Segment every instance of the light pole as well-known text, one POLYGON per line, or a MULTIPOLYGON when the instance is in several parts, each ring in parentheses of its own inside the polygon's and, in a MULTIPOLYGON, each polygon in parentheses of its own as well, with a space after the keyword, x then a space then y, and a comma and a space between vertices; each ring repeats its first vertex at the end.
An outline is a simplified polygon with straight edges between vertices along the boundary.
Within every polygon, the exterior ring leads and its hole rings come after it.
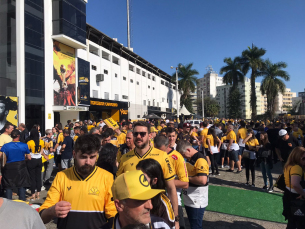
MULTIPOLYGON (((179 110, 178 95, 178 67, 174 68, 176 69, 176 97, 177 111, 177 123, 180 123, 178 122, 179 118, 179 110)), ((180 64, 179 68, 183 67, 181 65, 180 64)), ((172 69, 175 67, 171 66, 171 70, 172 69)))

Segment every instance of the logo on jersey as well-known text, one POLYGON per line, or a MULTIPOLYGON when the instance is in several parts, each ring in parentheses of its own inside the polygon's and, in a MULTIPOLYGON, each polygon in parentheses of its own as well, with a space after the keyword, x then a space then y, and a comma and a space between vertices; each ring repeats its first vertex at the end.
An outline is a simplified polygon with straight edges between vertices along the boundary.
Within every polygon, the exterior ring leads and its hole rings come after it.
POLYGON ((68 187, 67 186, 68 191, 70 191, 72 186, 68 187))
POLYGON ((97 187, 91 187, 93 188, 89 189, 89 193, 87 194, 92 195, 97 195, 97 197, 100 193, 100 192, 97 187))
POLYGON ((178 160, 178 157, 175 155, 171 155, 171 156, 174 160, 178 160))
POLYGON ((169 170, 169 174, 170 173, 174 172, 172 171, 172 167, 167 157, 165 160, 169 170))
POLYGON ((144 187, 148 187, 149 185, 149 184, 144 174, 141 174, 139 178, 139 180, 142 186, 143 185, 144 187))
POLYGON ((134 163, 130 163, 130 164, 132 167, 134 163))

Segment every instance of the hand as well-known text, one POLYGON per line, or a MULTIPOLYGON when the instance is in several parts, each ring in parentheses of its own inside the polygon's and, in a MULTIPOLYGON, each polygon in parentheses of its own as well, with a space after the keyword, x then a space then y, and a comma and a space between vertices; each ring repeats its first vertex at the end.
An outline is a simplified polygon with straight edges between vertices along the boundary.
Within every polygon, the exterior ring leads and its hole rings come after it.
POLYGON ((299 199, 303 200, 304 199, 302 195, 301 195, 295 199, 299 199))
POLYGON ((250 139, 252 137, 252 133, 249 133, 248 136, 250 139))
POLYGON ((49 161, 49 157, 46 155, 44 155, 44 158, 48 161, 49 161))
POLYGON ((179 229, 179 222, 175 222, 175 229, 179 229))
POLYGON ((71 204, 69 202, 65 201, 61 201, 57 203, 54 206, 54 208, 55 216, 59 218, 65 218, 68 214, 71 209, 71 204))

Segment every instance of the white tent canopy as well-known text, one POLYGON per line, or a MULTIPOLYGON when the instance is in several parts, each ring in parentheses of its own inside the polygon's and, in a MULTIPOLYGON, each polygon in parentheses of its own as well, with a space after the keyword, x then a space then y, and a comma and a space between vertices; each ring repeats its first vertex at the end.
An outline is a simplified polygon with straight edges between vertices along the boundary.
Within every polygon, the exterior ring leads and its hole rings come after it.
POLYGON ((179 116, 182 114, 186 115, 184 116, 191 115, 191 113, 186 109, 185 105, 183 105, 182 108, 179 109, 179 116))

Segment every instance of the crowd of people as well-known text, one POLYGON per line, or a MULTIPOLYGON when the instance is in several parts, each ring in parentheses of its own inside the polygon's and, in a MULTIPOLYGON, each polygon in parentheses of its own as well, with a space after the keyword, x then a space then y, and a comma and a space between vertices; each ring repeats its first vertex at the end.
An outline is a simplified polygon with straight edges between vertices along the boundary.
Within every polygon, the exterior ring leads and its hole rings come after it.
POLYGON ((57 124, 51 129, 46 130, 41 134, 40 125, 35 125, 29 132, 22 122, 16 130, 9 122, 4 127, 4 132, 0 137, 1 185, 5 198, 0 198, 0 217, 3 207, 16 206, 10 201, 13 195, 17 195, 21 201, 31 201, 40 199, 40 191, 49 188, 47 196, 39 211, 40 219, 32 213, 30 223, 36 222, 36 226, 26 228, 43 228, 37 220, 47 223, 57 217, 57 228, 186 228, 183 213, 183 203, 187 214, 187 218, 192 229, 202 228, 202 221, 208 202, 208 191, 209 179, 220 175, 221 171, 240 174, 245 169, 245 185, 255 187, 255 175, 256 167, 260 166, 264 183, 263 190, 270 193, 274 190, 272 170, 274 163, 281 163, 286 185, 283 198, 283 214, 288 221, 287 228, 305 228, 304 216, 294 214, 292 201, 301 201, 305 196, 304 168, 305 164, 304 131, 303 123, 280 120, 271 122, 249 122, 242 120, 227 120, 223 119, 205 120, 197 126, 193 126, 187 121, 179 124, 171 120, 146 120, 133 122, 124 120, 115 128, 100 118, 99 122, 89 120, 72 122, 68 120, 67 125, 57 124), (51 174, 56 174, 54 180, 51 174))

